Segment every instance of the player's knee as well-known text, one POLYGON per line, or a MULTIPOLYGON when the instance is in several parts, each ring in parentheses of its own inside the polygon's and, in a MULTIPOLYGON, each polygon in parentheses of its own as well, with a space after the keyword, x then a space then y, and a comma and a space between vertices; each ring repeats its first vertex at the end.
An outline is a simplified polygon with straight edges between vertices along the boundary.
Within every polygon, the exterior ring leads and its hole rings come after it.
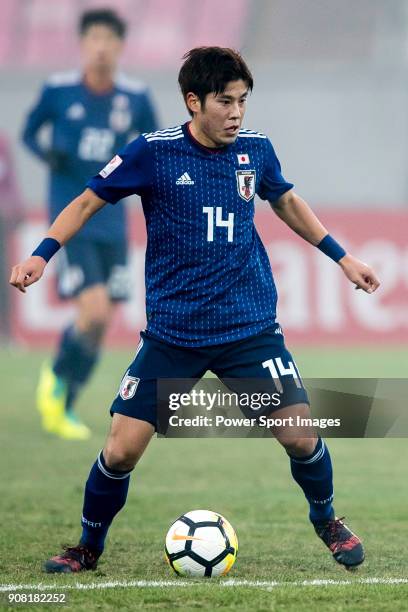
POLYGON ((101 287, 90 289, 79 298, 78 303, 79 308, 78 315, 78 324, 82 331, 89 334, 98 335, 103 335, 111 318, 113 308, 105 289, 101 287))
POLYGON ((90 318, 87 325, 83 331, 83 333, 87 338, 90 345, 99 345, 102 340, 107 328, 108 322, 108 318, 100 317, 90 318))
POLYGON ((87 313, 88 325, 91 327, 98 328, 100 329, 106 327, 110 320, 112 312, 112 307, 108 300, 97 300, 92 306, 88 308, 87 313))
POLYGON ((288 454, 294 457, 301 457, 306 456, 312 454, 316 446, 317 438, 313 437, 305 438, 291 438, 289 437, 280 441, 284 447, 288 454))
POLYGON ((136 453, 134 449, 127 449, 108 442, 103 451, 105 462, 107 467, 115 470, 128 471, 132 470, 135 466, 139 458, 138 454, 136 453))
POLYGON ((132 470, 138 461, 143 451, 139 451, 136 444, 130 442, 126 437, 122 436, 118 433, 114 434, 111 432, 108 438, 103 451, 104 458, 107 466, 113 469, 126 471, 127 470, 132 470))

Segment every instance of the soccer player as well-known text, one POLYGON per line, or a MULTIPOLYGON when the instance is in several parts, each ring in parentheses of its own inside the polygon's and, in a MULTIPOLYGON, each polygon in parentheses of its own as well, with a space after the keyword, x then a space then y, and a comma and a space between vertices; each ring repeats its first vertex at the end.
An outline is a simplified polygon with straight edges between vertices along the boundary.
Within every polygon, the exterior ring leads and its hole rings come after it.
MULTIPOLYGON (((253 78, 243 58, 232 49, 205 46, 187 52, 178 79, 191 120, 183 125, 145 134, 127 146, 87 184, 87 188, 62 211, 49 230, 48 235, 27 260, 13 268, 10 283, 23 292, 42 276, 47 260, 108 202, 115 203, 128 194, 140 193, 147 225, 146 278, 147 322, 134 359, 124 375, 118 394, 111 407, 112 423, 107 441, 91 470, 86 484, 82 518, 82 534, 79 544, 46 561, 46 572, 72 572, 94 569, 103 550, 109 526, 126 501, 130 474, 157 428, 156 385, 159 378, 199 378, 209 369, 223 380, 258 379, 260 386, 271 380, 281 389, 281 402, 274 416, 310 418, 309 401, 276 319, 276 292, 269 261, 253 223, 255 194, 269 201, 276 214, 302 237, 337 262, 349 281, 370 294, 380 285, 372 269, 346 252, 329 234, 306 203, 282 176, 280 164, 269 139, 263 133, 241 128, 253 78)), ((309 517, 317 533, 339 563, 348 568, 359 565, 365 559, 361 541, 333 512, 332 466, 329 451, 322 439, 304 428, 283 427, 274 432, 289 456, 292 475, 309 501, 309 517)))
MULTIPOLYGON (((155 113, 145 84, 130 79, 116 69, 123 48, 126 24, 114 11, 105 10, 87 10, 80 19, 79 29, 82 70, 57 74, 48 79, 44 86, 39 100, 29 114, 23 133, 23 139, 28 148, 49 166, 48 196, 50 221, 55 219, 67 203, 81 191, 87 179, 98 171, 112 156, 115 151, 123 147, 138 134, 157 129, 155 113), (49 146, 42 145, 42 126, 48 126, 52 131, 49 146)), ((109 207, 103 210, 86 225, 64 249, 57 262, 58 292, 62 299, 74 298, 76 307, 76 319, 63 331, 53 363, 43 364, 37 391, 37 401, 45 430, 67 439, 87 439, 91 432, 75 415, 73 408, 79 390, 88 381, 97 362, 103 338, 116 304, 128 298, 126 214, 124 206, 109 207)))

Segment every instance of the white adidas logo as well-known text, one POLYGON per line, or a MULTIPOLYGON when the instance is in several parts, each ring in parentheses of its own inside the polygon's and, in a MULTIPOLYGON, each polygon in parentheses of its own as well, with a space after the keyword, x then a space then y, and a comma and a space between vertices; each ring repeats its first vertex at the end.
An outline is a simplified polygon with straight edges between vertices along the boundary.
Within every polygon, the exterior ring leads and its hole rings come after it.
POLYGON ((195 184, 187 172, 184 172, 176 181, 176 185, 193 185, 195 184))

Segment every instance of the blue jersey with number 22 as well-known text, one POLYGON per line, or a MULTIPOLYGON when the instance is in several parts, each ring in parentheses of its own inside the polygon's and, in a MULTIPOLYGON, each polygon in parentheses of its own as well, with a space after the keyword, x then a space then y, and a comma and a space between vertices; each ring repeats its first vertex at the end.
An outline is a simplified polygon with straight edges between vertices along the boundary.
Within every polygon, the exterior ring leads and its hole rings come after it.
MULTIPOLYGON (((34 154, 44 159, 49 149, 62 159, 58 167, 50 167, 48 196, 50 221, 52 222, 65 206, 81 192, 88 178, 98 172, 102 164, 106 163, 118 149, 123 147, 138 134, 157 129, 155 114, 146 86, 121 74, 116 75, 111 90, 98 95, 87 87, 79 70, 54 75, 48 79, 37 102, 28 115, 23 134, 24 142, 34 154), (44 147, 40 139, 42 126, 49 126, 51 130, 49 146, 44 147)), ((107 207, 94 217, 80 230, 78 237, 108 243, 125 240, 126 230, 125 206, 107 207)))

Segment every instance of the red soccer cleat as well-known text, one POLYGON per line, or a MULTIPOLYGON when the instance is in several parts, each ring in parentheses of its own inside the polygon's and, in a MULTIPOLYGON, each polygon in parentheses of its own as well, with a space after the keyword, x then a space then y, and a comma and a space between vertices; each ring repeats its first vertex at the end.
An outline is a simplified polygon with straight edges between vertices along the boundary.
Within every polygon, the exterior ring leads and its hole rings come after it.
POLYGON ((332 553, 335 560, 346 568, 350 570, 354 569, 364 561, 365 556, 361 540, 342 522, 345 517, 338 518, 334 517, 327 521, 320 523, 314 525, 316 533, 323 541, 332 553))
POLYGON ((95 570, 100 553, 91 550, 84 545, 80 544, 74 547, 65 547, 64 552, 60 555, 55 556, 45 562, 44 567, 45 572, 50 573, 66 573, 79 572, 85 570, 95 570))

